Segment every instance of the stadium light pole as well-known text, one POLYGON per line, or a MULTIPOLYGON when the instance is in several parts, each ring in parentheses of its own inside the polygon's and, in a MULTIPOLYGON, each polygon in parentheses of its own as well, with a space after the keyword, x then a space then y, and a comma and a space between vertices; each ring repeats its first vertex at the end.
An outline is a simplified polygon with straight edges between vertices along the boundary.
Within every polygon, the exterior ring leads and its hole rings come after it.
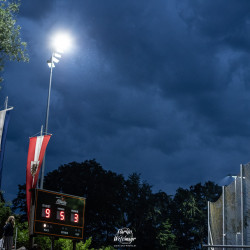
MULTIPOLYGON (((50 102, 51 90, 52 80, 53 68, 55 67, 55 63, 58 63, 61 57, 61 54, 70 47, 71 41, 70 36, 67 34, 63 33, 55 36, 52 42, 52 46, 53 48, 52 52, 51 57, 47 62, 48 66, 50 69, 50 75, 48 92, 47 105, 46 111, 45 130, 44 132, 46 136, 48 132, 48 124, 49 116, 50 102)), ((45 162, 45 154, 44 156, 41 174, 40 188, 43 189, 44 176, 45 162)))

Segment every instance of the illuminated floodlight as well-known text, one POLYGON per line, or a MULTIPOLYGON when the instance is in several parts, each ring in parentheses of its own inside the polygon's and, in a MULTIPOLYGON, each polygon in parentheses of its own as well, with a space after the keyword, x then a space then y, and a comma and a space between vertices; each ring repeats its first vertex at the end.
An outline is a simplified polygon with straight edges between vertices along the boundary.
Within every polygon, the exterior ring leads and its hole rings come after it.
POLYGON ((58 53, 54 53, 54 56, 58 58, 61 58, 61 55, 58 53))
POLYGON ((61 33, 59 34, 58 34, 54 37, 52 45, 55 51, 58 51, 59 53, 63 53, 64 51, 69 50, 70 46, 71 46, 72 40, 69 34, 65 33, 61 33))
POLYGON ((59 59, 54 56, 52 56, 52 58, 53 62, 58 63, 59 61, 59 59))

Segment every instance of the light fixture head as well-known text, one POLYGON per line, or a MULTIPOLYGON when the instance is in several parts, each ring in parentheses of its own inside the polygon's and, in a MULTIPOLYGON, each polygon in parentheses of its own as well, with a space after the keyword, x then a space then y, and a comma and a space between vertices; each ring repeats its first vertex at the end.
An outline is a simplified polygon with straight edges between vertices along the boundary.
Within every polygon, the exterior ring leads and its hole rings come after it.
POLYGON ((58 53, 54 53, 54 56, 58 58, 61 58, 61 55, 58 53))
POLYGON ((52 61, 56 63, 60 62, 59 61, 59 59, 54 56, 52 56, 52 61))
POLYGON ((55 64, 50 61, 52 60, 48 60, 47 63, 50 69, 51 67, 54 68, 55 66, 55 64))

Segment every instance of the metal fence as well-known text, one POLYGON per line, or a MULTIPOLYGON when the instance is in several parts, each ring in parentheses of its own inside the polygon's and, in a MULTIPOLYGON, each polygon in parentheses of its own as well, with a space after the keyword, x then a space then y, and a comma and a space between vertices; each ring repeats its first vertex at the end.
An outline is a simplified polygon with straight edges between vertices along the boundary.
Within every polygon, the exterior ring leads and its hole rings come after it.
POLYGON ((222 247, 218 247, 210 248, 216 250, 222 249, 227 249, 226 245, 232 249, 239 249, 237 246, 250 246, 250 163, 240 165, 240 175, 234 176, 234 181, 230 185, 222 187, 222 194, 219 199, 215 202, 208 202, 208 245, 220 246, 222 247), (234 248, 231 247, 236 246, 234 248))

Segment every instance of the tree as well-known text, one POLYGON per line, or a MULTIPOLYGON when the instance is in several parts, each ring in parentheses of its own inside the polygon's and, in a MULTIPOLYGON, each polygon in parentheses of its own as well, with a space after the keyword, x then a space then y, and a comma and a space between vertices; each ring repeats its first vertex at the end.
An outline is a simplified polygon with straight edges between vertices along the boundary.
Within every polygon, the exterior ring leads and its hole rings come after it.
MULTIPOLYGON (((104 170, 95 160, 90 160, 82 163, 73 162, 62 166, 46 175, 44 185, 45 189, 56 191, 79 196, 86 198, 85 222, 84 237, 87 239, 92 236, 92 245, 95 247, 114 245, 114 236, 117 232, 117 230, 128 226, 133 232, 136 239, 136 245, 137 249, 146 249, 150 246, 152 250, 155 245, 161 245, 156 238, 159 226, 168 219, 169 211, 170 197, 161 191, 153 195, 151 187, 148 183, 142 181, 140 175, 135 173, 131 175, 126 181, 124 177, 113 172, 104 170)), ((25 185, 19 185, 19 190, 17 198, 13 200, 14 207, 17 211, 26 213, 25 190, 25 185)))
POLYGON ((15 213, 16 212, 20 213, 20 221, 23 222, 27 221, 28 220, 27 216, 27 212, 26 195, 26 186, 25 184, 21 185, 19 183, 18 188, 18 192, 17 196, 12 202, 12 209, 15 213))
POLYGON ((172 226, 169 222, 169 220, 166 220, 166 221, 162 223, 159 229, 159 231, 157 235, 157 239, 159 242, 159 249, 170 250, 178 250, 177 246, 175 244, 175 235, 174 235, 172 230, 172 226))
POLYGON ((196 204, 200 212, 196 217, 195 225, 196 229, 197 227, 195 239, 198 244, 198 241, 200 246, 202 249, 203 244, 208 242, 207 241, 207 205, 208 201, 214 202, 220 197, 222 189, 220 186, 210 181, 208 181, 203 185, 200 183, 190 187, 190 191, 193 195, 194 198, 196 202, 196 204), (205 223, 200 223, 202 221, 205 223))
POLYGON ((126 194, 124 188, 124 177, 113 172, 104 170, 95 160, 91 160, 81 163, 73 162, 62 166, 46 175, 44 185, 45 189, 56 191, 79 196, 86 198, 85 223, 85 237, 87 238, 92 237, 92 243, 94 247, 100 247, 103 245, 109 245, 114 244, 113 237, 117 230, 121 225, 122 216, 121 209, 121 205, 126 194))
MULTIPOLYGON (((20 31, 21 27, 18 25, 16 25, 16 15, 19 11, 20 1, 16 2, 8 2, 5 0, 0 0, 0 71, 3 71, 4 67, 4 63, 9 60, 12 61, 14 60, 19 61, 23 61, 27 62, 29 60, 26 51, 26 43, 21 40, 20 35, 20 31)), ((0 82, 4 79, 0 78, 0 82)))
POLYGON ((157 210, 154 206, 154 197, 152 192, 151 187, 148 183, 142 182, 139 174, 133 172, 126 181, 124 187, 126 192, 126 196, 124 198, 122 206, 123 214, 123 227, 126 226, 132 230, 136 238, 135 243, 137 249, 154 249, 156 237, 156 230, 154 226, 155 215, 157 210))
MULTIPOLYGON (((73 162, 62 166, 46 175, 44 185, 45 189, 51 190, 68 194, 86 197, 85 224, 84 235, 86 240, 92 237, 91 247, 100 248, 104 246, 107 247, 114 245, 114 237, 118 230, 126 227, 133 231, 133 235, 136 239, 133 243, 137 249, 177 249, 181 250, 194 249, 201 249, 203 244, 207 242, 207 201, 214 201, 218 199, 222 188, 212 182, 207 182, 203 185, 199 183, 187 189, 179 188, 173 198, 162 191, 155 193, 152 192, 152 187, 146 182, 142 180, 140 174, 133 173, 126 180, 123 176, 110 171, 104 170, 101 165, 94 160, 90 160, 81 163, 73 162)), ((15 208, 21 212, 26 210, 25 191, 25 185, 19 185, 18 197, 13 202, 15 208)), ((49 244, 45 238, 40 237, 41 245, 49 244)), ((63 243, 66 250, 67 241, 58 242, 59 249, 63 243)))
POLYGON ((174 233, 176 237, 176 243, 180 250, 193 249, 201 249, 203 244, 207 242, 207 201, 214 201, 218 199, 221 193, 221 187, 217 185, 212 182, 207 182, 203 185, 199 183, 193 186, 188 189, 178 188, 171 204, 171 211, 170 222, 174 229, 174 233))

